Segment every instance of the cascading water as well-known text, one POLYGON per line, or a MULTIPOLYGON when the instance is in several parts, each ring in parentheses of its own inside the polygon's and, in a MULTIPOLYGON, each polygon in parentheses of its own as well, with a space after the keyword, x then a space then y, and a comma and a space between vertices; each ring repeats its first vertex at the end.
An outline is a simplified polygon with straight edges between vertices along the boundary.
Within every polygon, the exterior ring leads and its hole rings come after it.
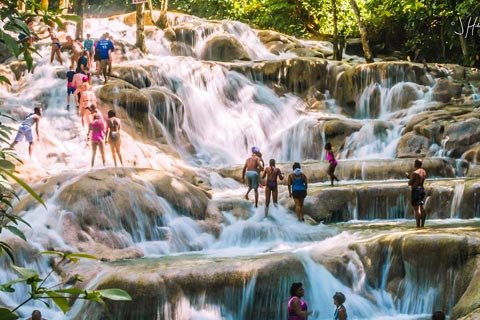
MULTIPOLYGON (((254 31, 244 24, 226 21, 211 23, 190 16, 169 14, 171 25, 178 28, 175 36, 190 46, 178 57, 170 47, 171 43, 163 30, 148 29, 147 44, 150 52, 143 54, 133 48, 135 30, 118 19, 86 19, 84 28, 95 38, 107 31, 120 41, 125 52, 114 61, 121 67, 144 70, 152 86, 141 90, 147 96, 148 89, 165 98, 161 103, 149 92, 146 135, 163 141, 143 141, 134 129, 121 132, 125 165, 158 169, 175 175, 185 168, 205 178, 210 189, 208 201, 220 218, 218 233, 212 232, 205 217, 197 219, 176 209, 175 204, 158 194, 153 184, 145 176, 141 182, 126 179, 121 171, 115 171, 110 186, 132 185, 127 202, 115 203, 111 190, 101 194, 93 191, 86 196, 95 199, 95 212, 73 212, 75 208, 65 207, 63 191, 79 182, 81 176, 102 174, 95 169, 87 173, 91 154, 86 147, 86 132, 76 115, 65 110, 65 80, 59 79, 65 68, 48 64, 49 46, 40 47, 34 74, 27 74, 10 89, 0 91, 0 99, 19 121, 37 102, 46 108, 41 123, 41 140, 35 147, 34 156, 22 167, 23 175, 39 179, 64 174, 53 191, 48 192, 47 211, 41 207, 23 209, 23 215, 34 227, 25 231, 36 252, 51 248, 74 251, 81 247, 97 247, 105 251, 129 249, 146 258, 131 264, 160 260, 166 267, 172 261, 206 260, 213 265, 223 259, 236 263, 243 258, 274 260, 275 255, 293 254, 302 267, 267 278, 256 270, 245 275, 240 286, 226 288, 216 297, 208 297, 208 289, 178 294, 174 303, 163 298, 149 306, 157 318, 174 319, 253 319, 260 312, 273 312, 264 319, 284 319, 289 286, 293 281, 306 281, 307 297, 312 307, 321 311, 317 319, 329 319, 333 313, 331 297, 335 291, 343 291, 348 297, 347 305, 350 319, 419 319, 429 312, 441 289, 455 278, 451 271, 436 288, 430 281, 418 283, 415 268, 407 267, 407 276, 402 283, 404 295, 396 302, 386 284, 393 253, 389 251, 383 267, 379 287, 371 287, 367 282, 365 269, 358 256, 344 267, 351 280, 349 285, 319 261, 311 258, 312 246, 328 249, 357 239, 356 231, 340 233, 342 226, 307 225, 298 221, 282 202, 276 207, 270 206, 269 217, 265 219, 263 199, 258 210, 242 199, 245 190, 242 184, 209 171, 212 167, 242 163, 253 145, 259 146, 265 156, 280 161, 299 161, 324 158, 324 145, 329 137, 324 125, 330 120, 348 119, 326 89, 327 109, 320 112, 309 111, 302 99, 290 93, 280 94, 260 81, 258 77, 232 70, 228 63, 199 60, 208 48, 208 42, 215 36, 226 34, 238 40, 253 61, 274 61, 295 57, 292 53, 273 55, 262 43, 254 31), (78 231, 76 239, 64 225, 69 225, 78 231), (416 294, 423 294, 425 298, 417 302, 416 294), (77 216, 85 221, 76 221, 77 216), (125 203, 129 211, 125 214, 125 203)), ((356 116, 362 128, 346 137, 341 159, 361 159, 395 158, 397 146, 406 123, 417 113, 430 107, 429 87, 415 84, 416 76, 403 67, 396 67, 384 74, 364 72, 360 81, 359 106, 356 116)), ((348 202, 349 218, 368 220, 381 216, 390 219, 405 218, 405 197, 399 194, 390 204, 373 202, 362 212, 353 201, 348 202)), ((102 310, 77 302, 65 317, 57 310, 41 309, 48 319, 98 319, 103 317, 102 310)), ((10 307, 20 302, 28 293, 21 288, 14 296, 2 294, 0 299, 10 307)), ((34 262, 18 259, 25 266, 33 266, 43 274, 47 274, 50 268, 45 259, 34 262)), ((455 190, 451 215, 456 217, 463 190, 460 184, 455 190)), ((93 289, 102 284, 109 274, 98 273, 86 287, 93 289)), ((14 277, 11 272, 1 272, 0 284, 14 277)), ((25 316, 40 304, 31 303, 23 312, 25 316)), ((28 159, 24 146, 18 145, 20 157, 28 159)), ((125 123, 134 128, 139 124, 125 116, 125 123)), ((450 310, 456 297, 451 294, 447 304, 450 310)), ((94 80, 94 89, 99 94, 103 87, 94 80)), ((172 182, 161 187, 183 189, 172 182)), ((122 310, 113 316, 119 320, 126 311, 122 310)), ((249 66, 255 62, 234 62, 239 65, 249 66)), ((288 198, 282 185, 279 196, 288 198)), ((111 274, 117 265, 108 265, 111 274)), ((335 68, 327 62, 327 71, 335 68)), ((280 72, 290 72, 285 66, 280 72)), ((122 101, 113 100, 115 106, 122 101)))

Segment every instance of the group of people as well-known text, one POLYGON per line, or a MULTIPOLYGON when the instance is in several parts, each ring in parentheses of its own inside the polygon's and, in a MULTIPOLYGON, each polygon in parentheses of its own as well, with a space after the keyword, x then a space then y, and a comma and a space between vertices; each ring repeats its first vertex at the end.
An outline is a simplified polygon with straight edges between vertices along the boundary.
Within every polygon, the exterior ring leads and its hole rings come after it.
MULTIPOLYGON (((287 304, 288 320, 304 320, 309 318, 307 317, 311 315, 315 318, 317 314, 317 311, 309 311, 307 303, 303 298, 305 291, 303 287, 302 283, 298 282, 292 284, 290 290, 290 297, 287 304)), ((345 307, 343 304, 345 303, 346 299, 345 295, 341 292, 336 292, 333 296, 333 303, 336 308, 333 317, 334 320, 347 320, 347 312, 345 307)))
MULTIPOLYGON (((275 208, 278 204, 278 179, 283 181, 284 175, 280 169, 276 167, 276 163, 275 159, 270 159, 269 166, 265 168, 264 162, 260 151, 258 147, 251 147, 252 154, 247 158, 242 171, 242 182, 248 181, 248 189, 244 198, 249 201, 249 193, 254 189, 255 199, 255 207, 258 207, 258 188, 262 185, 260 181, 266 178, 265 185, 265 216, 267 218, 271 196, 273 200, 275 208)), ((416 159, 414 163, 415 169, 412 173, 406 173, 406 177, 410 180, 408 183, 412 188, 411 201, 414 211, 417 228, 423 228, 426 220, 426 212, 424 207, 426 194, 424 187, 424 183, 427 176, 426 170, 422 168, 422 159, 416 159)), ((295 213, 299 221, 305 221, 303 211, 304 200, 307 194, 308 184, 308 178, 302 171, 300 163, 295 162, 292 167, 293 172, 287 177, 287 184, 289 197, 294 199, 295 207, 295 213)), ((334 174, 338 163, 333 152, 331 143, 325 143, 326 159, 330 163, 327 171, 332 187, 335 181, 339 181, 338 177, 334 174)))
MULTIPOLYGON (((287 304, 288 320, 306 320, 311 314, 314 318, 317 315, 318 311, 309 311, 307 303, 303 298, 305 293, 302 283, 296 282, 291 285, 290 290, 290 297, 287 304)), ((333 317, 333 320, 347 320, 347 311, 344 305, 346 299, 345 295, 341 292, 336 292, 333 296, 333 304, 335 305, 335 309, 333 317)), ((445 320, 446 316, 444 312, 440 311, 436 311, 432 313, 432 320, 445 320)))
POLYGON ((113 56, 112 56, 115 49, 111 36, 108 32, 103 34, 99 40, 92 40, 90 33, 86 35, 86 39, 82 42, 74 39, 69 35, 66 36, 66 41, 62 44, 52 28, 47 28, 49 36, 52 42, 51 47, 51 52, 50 61, 52 64, 55 58, 63 65, 63 60, 61 56, 61 49, 67 49, 71 50, 70 63, 70 70, 74 69, 78 73, 80 72, 85 74, 91 79, 90 71, 95 70, 98 76, 103 75, 104 77, 104 81, 107 82, 111 72, 113 56))
MULTIPOLYGON (((260 179, 266 179, 265 186, 265 217, 267 217, 271 198, 273 198, 273 203, 275 207, 278 205, 278 179, 283 180, 284 176, 280 169, 276 167, 275 159, 270 159, 269 164, 266 168, 260 151, 258 147, 252 147, 252 153, 245 163, 242 172, 242 182, 248 181, 248 189, 244 199, 249 200, 249 192, 254 189, 255 199, 255 207, 258 207, 258 200, 259 194, 257 189, 261 186, 260 179)), ((308 179, 302 171, 300 163, 295 162, 292 168, 293 172, 287 177, 287 182, 289 197, 294 199, 296 216, 299 221, 304 221, 303 208, 305 198, 307 194, 308 184, 308 179)), ((337 165, 333 151, 330 143, 326 143, 325 148, 327 160, 329 161, 329 167, 327 172, 333 185, 334 180, 339 181, 334 172, 337 165)))

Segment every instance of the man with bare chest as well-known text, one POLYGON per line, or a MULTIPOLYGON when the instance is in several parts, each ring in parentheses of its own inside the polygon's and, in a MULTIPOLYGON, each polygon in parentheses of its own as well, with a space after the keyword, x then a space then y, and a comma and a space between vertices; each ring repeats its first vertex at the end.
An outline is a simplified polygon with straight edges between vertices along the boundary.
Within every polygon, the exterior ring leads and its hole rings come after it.
POLYGON ((256 147, 252 147, 252 154, 246 161, 242 171, 242 182, 244 182, 246 176, 248 183, 249 188, 244 198, 248 200, 249 193, 253 188, 255 195, 255 207, 258 207, 258 194, 259 178, 259 174, 263 169, 259 159, 255 154, 259 149, 256 147))
POLYGON ((411 203, 414 208, 414 212, 416 223, 417 228, 424 227, 425 222, 426 218, 426 213, 424 207, 426 193, 423 185, 427 175, 426 171, 422 167, 422 159, 416 159, 414 164, 416 169, 410 174, 406 173, 407 178, 410 178, 408 183, 411 187, 412 191, 411 196, 411 203))

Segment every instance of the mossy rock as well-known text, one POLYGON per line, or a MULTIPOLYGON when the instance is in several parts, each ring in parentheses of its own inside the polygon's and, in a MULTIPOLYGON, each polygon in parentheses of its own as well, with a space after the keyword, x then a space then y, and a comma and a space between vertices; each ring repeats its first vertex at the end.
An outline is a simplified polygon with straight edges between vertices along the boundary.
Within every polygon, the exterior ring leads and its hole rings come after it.
POLYGON ((221 61, 226 62, 237 60, 251 60, 246 50, 243 46, 233 35, 225 34, 216 35, 207 40, 205 47, 203 51, 199 57, 203 60, 221 61))

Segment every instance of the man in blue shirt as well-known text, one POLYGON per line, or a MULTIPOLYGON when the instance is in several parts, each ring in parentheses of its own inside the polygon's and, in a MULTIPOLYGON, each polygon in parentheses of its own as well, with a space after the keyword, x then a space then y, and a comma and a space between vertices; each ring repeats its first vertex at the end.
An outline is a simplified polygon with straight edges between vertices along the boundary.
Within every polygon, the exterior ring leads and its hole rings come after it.
POLYGON ((87 50, 83 51, 82 56, 78 59, 76 71, 77 73, 80 72, 85 71, 88 65, 88 61, 87 50))
POLYGON ((108 34, 104 34, 101 38, 97 43, 95 49, 98 53, 100 58, 101 69, 105 79, 105 82, 107 82, 111 72, 112 64, 112 60, 111 53, 115 50, 112 41, 108 38, 108 34))

